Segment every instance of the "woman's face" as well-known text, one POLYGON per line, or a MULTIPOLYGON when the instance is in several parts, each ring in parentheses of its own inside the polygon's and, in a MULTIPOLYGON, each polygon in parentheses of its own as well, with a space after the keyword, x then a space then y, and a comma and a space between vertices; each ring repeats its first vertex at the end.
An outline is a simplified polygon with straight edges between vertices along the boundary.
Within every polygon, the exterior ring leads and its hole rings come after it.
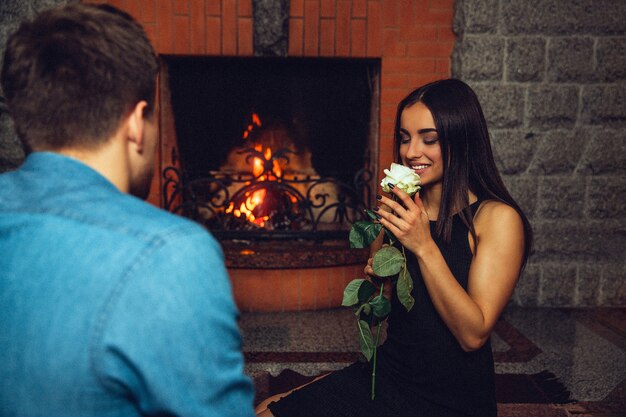
POLYGON ((428 187, 437 184, 441 184, 443 177, 443 164, 441 148, 436 129, 434 120, 430 111, 424 104, 419 102, 405 108, 402 113, 399 133, 400 137, 400 145, 399 152, 402 164, 411 168, 420 176, 422 187, 428 187))

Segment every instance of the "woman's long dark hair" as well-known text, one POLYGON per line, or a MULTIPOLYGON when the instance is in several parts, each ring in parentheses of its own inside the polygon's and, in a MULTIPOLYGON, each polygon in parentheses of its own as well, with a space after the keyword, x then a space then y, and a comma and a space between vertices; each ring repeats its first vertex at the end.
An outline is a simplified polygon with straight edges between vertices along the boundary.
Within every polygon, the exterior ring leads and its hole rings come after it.
POLYGON ((394 148, 396 161, 399 161, 401 115, 404 109, 418 102, 423 103, 430 111, 434 119, 442 152, 443 172, 441 205, 436 225, 436 234, 448 242, 451 237, 452 220, 455 208, 465 207, 460 213, 460 217, 476 241, 476 237, 468 196, 470 189, 480 200, 489 199, 498 200, 514 208, 522 218, 525 235, 523 266, 530 255, 532 243, 532 229, 525 215, 506 188, 498 171, 494 160, 485 119, 477 97, 473 90, 464 82, 454 79, 448 79, 429 83, 413 91, 399 103, 396 117, 394 148))

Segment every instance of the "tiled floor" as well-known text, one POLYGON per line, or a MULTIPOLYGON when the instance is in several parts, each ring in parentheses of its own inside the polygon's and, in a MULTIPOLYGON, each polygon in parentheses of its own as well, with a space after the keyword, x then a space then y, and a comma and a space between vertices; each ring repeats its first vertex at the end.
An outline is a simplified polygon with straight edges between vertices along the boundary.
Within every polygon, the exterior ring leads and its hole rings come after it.
MULTIPOLYGON (((548 416, 607 417, 626 416, 626 309, 594 309, 584 310, 511 308, 506 310, 495 329, 492 342, 497 374, 534 374, 544 371, 552 372, 570 393, 570 398, 577 401, 567 404, 500 404, 500 414, 508 416, 548 416)), ((268 373, 275 376, 287 368, 303 375, 317 375, 322 371, 339 369, 356 360, 359 348, 354 319, 350 309, 334 309, 321 311, 274 313, 243 313, 240 324, 242 330, 247 373, 255 379, 268 373)))

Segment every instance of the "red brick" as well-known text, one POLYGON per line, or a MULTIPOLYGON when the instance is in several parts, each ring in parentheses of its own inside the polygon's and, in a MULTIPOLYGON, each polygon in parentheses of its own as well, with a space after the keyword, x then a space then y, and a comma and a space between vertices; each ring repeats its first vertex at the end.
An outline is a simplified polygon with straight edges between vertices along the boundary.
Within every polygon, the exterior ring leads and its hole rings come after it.
POLYGON ((407 74, 422 73, 434 73, 435 65, 435 60, 426 58, 387 58, 383 60, 382 68, 383 74, 390 73, 403 73, 407 74))
POLYGON ((407 84, 407 76, 404 74, 383 74, 381 82, 381 86, 383 89, 392 88, 405 88, 407 84))
POLYGON ((304 15, 304 0, 291 0, 290 5, 290 17, 303 17, 304 15))
POLYGON ((418 23, 431 24, 436 24, 452 26, 453 12, 446 10, 434 10, 424 13, 418 13, 415 19, 414 24, 418 23))
POLYGON ((239 18, 238 27, 238 55, 242 55, 249 56, 253 55, 253 25, 252 18, 239 18))
POLYGON ((206 29, 205 12, 205 7, 204 0, 190 0, 190 52, 194 54, 204 54, 206 49, 206 37, 205 33, 206 29))
POLYGON ((174 4, 174 13, 177 14, 182 14, 184 15, 189 13, 188 0, 173 0, 174 4))
POLYGON ((156 24, 143 24, 143 27, 145 31, 148 38, 155 49, 156 49, 157 41, 157 35, 156 24))
POLYGON ((190 24, 188 16, 182 16, 174 15, 174 53, 179 54, 186 54, 190 53, 190 24))
POLYGON ((400 3, 396 0, 383 0, 383 15, 384 23, 385 27, 393 27, 395 28, 399 26, 400 7, 400 3))
POLYGON ((206 35, 207 37, 207 53, 211 55, 221 55, 222 47, 221 36, 222 32, 221 27, 221 17, 207 17, 206 35))
POLYGON ((304 56, 319 56, 319 39, 320 37, 319 30, 320 18, 319 20, 320 8, 319 0, 306 0, 305 3, 304 30, 304 56))
POLYGON ((441 74, 445 74, 449 75, 450 73, 450 59, 437 59, 435 63, 435 72, 441 74))
POLYGON ((335 36, 335 19, 321 19, 320 24, 320 56, 334 56, 335 36))
POLYGON ((353 19, 351 26, 352 31, 351 36, 351 56, 358 57, 364 57, 366 54, 366 21, 362 19, 353 19))
POLYGON ((409 87, 413 89, 424 85, 431 82, 442 79, 447 77, 446 75, 438 74, 416 74, 408 76, 409 87))
POLYGON ((406 56, 406 44, 400 41, 399 38, 400 31, 396 29, 385 29, 383 34, 384 42, 383 56, 388 57, 402 57, 406 56))
POLYGON ((408 49, 407 53, 409 57, 449 57, 452 51, 453 43, 451 42, 413 42, 408 44, 408 49))
POLYGON ((391 120, 395 120, 396 113, 397 109, 397 103, 393 104, 381 104, 380 111, 380 113, 381 121, 387 119, 391 120))
POLYGON ((390 104, 396 104, 400 102, 407 94, 406 88, 396 89, 392 89, 388 88, 381 91, 381 103, 390 104))
POLYGON ((453 10, 453 5, 454 1, 452 0, 430 0, 430 8, 431 10, 436 9, 443 9, 451 11, 453 10))
POLYGON ((238 15, 241 17, 252 17, 252 0, 239 0, 238 5, 238 15))
POLYGON ((380 2, 374 2, 372 1, 368 3, 367 22, 367 55, 371 57, 381 57, 383 54, 383 22, 381 4, 380 2))
POLYGON ((400 6, 400 15, 399 22, 400 30, 403 32, 415 25, 415 9, 416 5, 414 0, 399 0, 400 6))
POLYGON ((323 17, 333 17, 335 16, 336 6, 336 0, 321 0, 321 5, 320 16, 323 17))
POLYGON ((152 23, 156 22, 156 0, 142 0, 142 18, 141 16, 142 23, 152 23))
POLYGON ((237 8, 236 10, 237 0, 223 0, 222 7, 222 53, 225 55, 235 55, 237 52, 237 8))
POLYGON ((157 5, 158 42, 156 46, 159 53, 165 54, 174 52, 174 38, 173 5, 171 0, 158 0, 157 5))
POLYGON ((451 26, 439 26, 437 30, 437 39, 441 41, 455 41, 456 37, 453 32, 451 26))
POLYGON ((335 41, 336 41, 335 48, 335 56, 348 56, 350 53, 350 44, 351 22, 350 15, 351 1, 339 0, 337 6, 337 11, 335 41))
POLYGON ((352 0, 352 16, 355 17, 366 17, 367 11, 367 1, 365 0, 352 0))
POLYGON ((138 21, 142 22, 141 21, 143 14, 142 6, 143 6, 140 2, 134 1, 127 1, 124 7, 125 12, 126 11, 138 21))
POLYGON ((205 0, 206 4, 207 14, 213 16, 221 16, 222 11, 221 10, 221 0, 205 0))
POLYGON ((289 56, 301 56, 303 53, 304 27, 303 19, 299 18, 289 18, 289 39, 288 52, 289 56))
POLYGON ((428 40, 433 41, 437 40, 438 36, 438 26, 427 26, 417 25, 401 32, 401 40, 420 41, 426 41, 428 40))

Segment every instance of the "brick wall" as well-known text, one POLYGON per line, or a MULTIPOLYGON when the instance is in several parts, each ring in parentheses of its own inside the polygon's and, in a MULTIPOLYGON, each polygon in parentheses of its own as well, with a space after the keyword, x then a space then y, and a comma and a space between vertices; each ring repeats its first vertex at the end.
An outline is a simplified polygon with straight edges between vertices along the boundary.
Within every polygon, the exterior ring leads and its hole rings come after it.
POLYGON ((626 1, 592 0, 467 0, 457 1, 454 27, 459 36, 454 53, 452 74, 467 81, 478 93, 486 114, 499 167, 509 188, 530 217, 536 233, 535 248, 531 261, 516 290, 514 304, 528 306, 603 306, 626 305, 626 155, 626 1))
MULTIPOLYGON (((449 77, 450 73, 450 57, 454 42, 452 30, 453 0, 291 0, 289 10, 289 31, 288 56, 297 57, 377 57, 382 59, 379 167, 388 166, 392 161, 392 135, 395 112, 398 101, 412 88, 432 80, 449 77)), ((253 56, 252 0, 87 0, 92 3, 109 3, 127 11, 142 23, 159 54, 183 54, 253 56)))

